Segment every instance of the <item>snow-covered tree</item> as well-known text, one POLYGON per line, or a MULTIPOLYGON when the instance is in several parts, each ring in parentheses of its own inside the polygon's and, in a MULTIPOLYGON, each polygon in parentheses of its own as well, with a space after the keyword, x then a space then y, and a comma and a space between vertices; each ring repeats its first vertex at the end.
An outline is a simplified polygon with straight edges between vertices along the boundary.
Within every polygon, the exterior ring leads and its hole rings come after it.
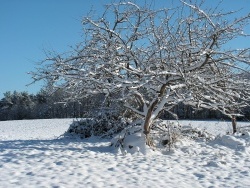
POLYGON ((12 93, 13 92, 8 92, 4 93, 4 98, 0 100, 0 120, 19 119, 24 119, 31 118, 32 116, 31 112, 34 106, 34 96, 29 94, 26 92, 19 92, 15 91, 12 93))
POLYGON ((214 8, 210 7, 206 8, 200 1, 180 1, 181 5, 174 8, 155 10, 145 6, 141 7, 135 3, 123 1, 106 6, 104 13, 97 16, 91 13, 82 20, 85 40, 74 48, 72 52, 48 57, 33 75, 34 81, 45 79, 53 81, 55 88, 62 88, 70 94, 73 100, 99 93, 103 93, 107 97, 113 97, 121 102, 126 108, 134 113, 144 121, 142 127, 147 138, 153 123, 162 111, 169 111, 180 102, 199 108, 205 108, 218 110, 231 117, 243 106, 248 105, 250 93, 250 81, 241 77, 241 73, 249 74, 250 54, 250 48, 240 49, 228 48, 227 43, 238 37, 248 37, 244 32, 244 28, 250 20, 250 14, 243 17, 232 19, 233 12, 226 13, 219 11, 217 6, 214 8))

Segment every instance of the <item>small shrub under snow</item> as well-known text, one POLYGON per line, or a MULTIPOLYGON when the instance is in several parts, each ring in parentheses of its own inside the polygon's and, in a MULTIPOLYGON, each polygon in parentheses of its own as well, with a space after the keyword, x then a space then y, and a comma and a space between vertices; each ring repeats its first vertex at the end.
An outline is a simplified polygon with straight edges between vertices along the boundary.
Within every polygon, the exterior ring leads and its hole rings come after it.
MULTIPOLYGON (((211 140, 215 137, 203 130, 196 128, 191 127, 193 126, 181 126, 178 122, 174 122, 158 120, 158 121, 154 122, 151 132, 149 137, 151 145, 151 149, 155 150, 156 149, 163 149, 174 150, 174 149, 178 143, 184 140, 202 140, 204 141, 211 140)), ((111 145, 116 148, 124 154, 129 153, 133 154, 139 152, 144 154, 149 152, 148 148, 150 147, 146 146, 145 137, 142 130, 142 125, 138 126, 130 126, 125 129, 113 139, 111 145)))
POLYGON ((100 114, 93 118, 88 118, 77 120, 72 123, 69 128, 65 134, 65 136, 76 136, 82 138, 87 138, 92 136, 111 137, 120 132, 126 127, 128 126, 128 121, 121 117, 113 115, 110 113, 106 113, 104 114, 100 114))

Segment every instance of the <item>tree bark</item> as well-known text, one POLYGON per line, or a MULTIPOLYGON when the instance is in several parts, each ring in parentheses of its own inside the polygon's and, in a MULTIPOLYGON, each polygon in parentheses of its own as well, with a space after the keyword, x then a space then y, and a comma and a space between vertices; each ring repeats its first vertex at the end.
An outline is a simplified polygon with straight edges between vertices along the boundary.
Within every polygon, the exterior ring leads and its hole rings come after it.
POLYGON ((150 129, 150 127, 152 123, 152 115, 153 111, 159 100, 160 99, 156 99, 152 104, 148 110, 147 114, 145 118, 144 126, 144 130, 143 133, 145 134, 146 140, 146 144, 150 146, 152 145, 152 144, 149 137, 150 129))
MULTIPOLYGON (((152 119, 152 114, 154 109, 157 105, 159 101, 159 97, 160 99, 164 94, 165 90, 167 86, 167 83, 161 86, 160 92, 157 99, 155 99, 155 100, 151 105, 148 110, 147 114, 145 118, 144 127, 144 133, 146 137, 146 144, 149 145, 150 145, 150 140, 148 136, 150 132, 150 127, 153 120, 152 119)), ((158 115, 157 113, 156 116, 158 115)))
POLYGON ((144 133, 145 135, 149 134, 150 130, 151 120, 152 113, 154 108, 157 104, 158 103, 158 99, 156 99, 152 104, 148 110, 147 114, 145 118, 144 127, 144 133))
POLYGON ((237 128, 236 117, 234 116, 232 116, 232 124, 233 130, 233 134, 237 132, 237 128))

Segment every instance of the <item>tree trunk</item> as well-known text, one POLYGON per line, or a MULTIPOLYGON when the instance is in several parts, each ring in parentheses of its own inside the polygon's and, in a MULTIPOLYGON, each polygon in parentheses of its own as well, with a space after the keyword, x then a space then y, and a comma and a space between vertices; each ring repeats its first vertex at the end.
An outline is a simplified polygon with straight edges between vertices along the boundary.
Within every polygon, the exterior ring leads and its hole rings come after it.
MULTIPOLYGON (((144 127, 144 133, 146 137, 146 144, 150 146, 151 144, 152 146, 152 144, 149 137, 150 129, 150 127, 153 121, 152 116, 153 112, 155 108, 159 102, 161 97, 164 95, 166 87, 167 87, 167 84, 163 84, 161 87, 160 92, 158 96, 158 98, 156 98, 148 109, 147 114, 145 118, 144 127)), ((157 114, 155 114, 155 116, 156 118, 158 114, 161 110, 162 109, 158 110, 157 114)), ((164 100, 162 99, 163 101, 161 102, 164 102, 164 100)), ((164 107, 164 104, 163 105, 164 107)))
POLYGON ((150 131, 151 121, 152 111, 151 111, 149 112, 148 112, 146 117, 145 120, 144 125, 144 129, 143 133, 145 134, 146 141, 146 145, 149 145, 150 147, 151 144, 149 136, 150 131))
POLYGON ((153 110, 157 104, 159 100, 157 99, 156 99, 149 108, 147 114, 145 118, 144 125, 144 130, 143 134, 144 132, 146 139, 146 144, 150 146, 151 144, 149 137, 151 122, 152 124, 152 116, 153 110))
POLYGON ((237 125, 236 121, 236 117, 234 116, 232 116, 232 124, 233 130, 233 134, 237 132, 237 128, 236 125, 237 125))

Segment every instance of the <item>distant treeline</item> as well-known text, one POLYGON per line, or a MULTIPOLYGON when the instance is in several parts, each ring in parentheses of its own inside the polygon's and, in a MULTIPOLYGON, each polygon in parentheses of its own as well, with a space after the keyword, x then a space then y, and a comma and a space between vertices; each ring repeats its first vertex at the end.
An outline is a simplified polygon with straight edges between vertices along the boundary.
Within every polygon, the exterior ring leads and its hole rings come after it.
POLYGON ((59 91, 52 94, 50 94, 45 91, 41 91, 36 94, 30 94, 26 92, 20 92, 14 91, 16 92, 6 92, 3 97, 0 101, 0 121, 9 120, 35 119, 40 119, 63 118, 84 117, 86 112, 86 108, 91 104, 91 100, 89 104, 83 103, 88 101, 75 102, 63 103, 63 92, 59 91))
MULTIPOLYGON (((26 92, 6 92, 3 97, 0 101, 0 121, 9 120, 36 119, 66 118, 78 118, 91 117, 91 113, 96 113, 101 107, 101 103, 102 97, 95 97, 82 99, 81 101, 75 102, 64 102, 65 94, 61 89, 51 94, 45 90, 42 90, 36 94, 30 94, 26 92)), ((195 110, 191 107, 180 104, 171 110, 176 114, 178 114, 178 119, 229 119, 222 114, 222 113, 211 110, 201 109, 203 110, 195 110)), ((250 109, 249 107, 243 110, 245 117, 240 120, 246 120, 250 119, 250 109)), ((163 113, 160 118, 167 119, 174 119, 175 117, 170 113, 163 113)))

